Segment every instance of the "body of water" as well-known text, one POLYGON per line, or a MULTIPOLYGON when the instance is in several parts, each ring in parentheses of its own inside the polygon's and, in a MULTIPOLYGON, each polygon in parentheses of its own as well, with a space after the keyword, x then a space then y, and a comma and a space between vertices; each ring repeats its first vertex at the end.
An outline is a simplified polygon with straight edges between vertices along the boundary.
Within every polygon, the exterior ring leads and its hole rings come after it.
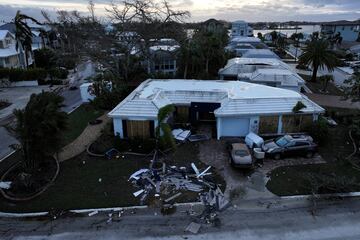
MULTIPOLYGON (((314 32, 320 32, 321 28, 321 26, 319 25, 300 25, 297 27, 302 28, 297 30, 298 33, 312 34, 314 32)), ((297 31, 295 29, 287 30, 282 30, 278 29, 277 31, 287 35, 287 37, 289 37, 294 33, 297 31)), ((256 37, 259 32, 263 34, 263 35, 270 32, 274 31, 275 30, 254 30, 254 36, 256 37)))

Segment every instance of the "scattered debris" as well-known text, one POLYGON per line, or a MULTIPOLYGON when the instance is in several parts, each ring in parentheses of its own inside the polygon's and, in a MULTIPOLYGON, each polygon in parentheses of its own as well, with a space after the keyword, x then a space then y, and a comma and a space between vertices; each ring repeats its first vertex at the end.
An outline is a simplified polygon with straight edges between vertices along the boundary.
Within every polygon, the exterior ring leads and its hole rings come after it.
POLYGON ((167 203, 170 201, 182 195, 182 193, 180 192, 176 194, 171 197, 168 198, 163 201, 167 203))
POLYGON ((209 136, 202 134, 195 134, 190 136, 189 135, 188 140, 191 142, 196 142, 209 140, 210 138, 209 136))
POLYGON ((3 189, 10 189, 11 187, 12 182, 8 181, 4 181, 0 182, 0 188, 3 189))
POLYGON ((197 223, 193 222, 192 222, 186 227, 185 231, 192 232, 190 233, 196 234, 198 233, 201 227, 201 225, 197 223))
POLYGON ((179 141, 185 141, 191 134, 190 130, 177 129, 173 129, 175 130, 172 130, 172 133, 175 139, 179 141))
POLYGON ((91 212, 87 215, 89 216, 93 216, 99 213, 97 210, 92 212, 91 212))
POLYGON ((141 189, 143 190, 140 190, 136 192, 133 193, 134 196, 137 197, 142 194, 145 190, 141 189))
POLYGON ((117 149, 113 148, 109 150, 105 153, 106 158, 110 160, 111 159, 115 157, 118 158, 120 157, 120 153, 117 149))

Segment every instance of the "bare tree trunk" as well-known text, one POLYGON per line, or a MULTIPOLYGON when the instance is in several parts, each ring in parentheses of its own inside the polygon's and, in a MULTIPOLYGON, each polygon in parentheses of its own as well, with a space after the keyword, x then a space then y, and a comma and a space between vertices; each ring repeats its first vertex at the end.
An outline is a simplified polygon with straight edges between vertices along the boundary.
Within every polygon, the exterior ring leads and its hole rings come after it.
POLYGON ((188 65, 187 61, 185 64, 185 65, 183 78, 186 79, 187 79, 188 65))
POLYGON ((315 65, 313 70, 312 79, 311 77, 311 82, 316 82, 317 79, 318 65, 315 65))
POLYGON ((205 72, 208 73, 209 73, 209 60, 207 57, 206 61, 205 72))

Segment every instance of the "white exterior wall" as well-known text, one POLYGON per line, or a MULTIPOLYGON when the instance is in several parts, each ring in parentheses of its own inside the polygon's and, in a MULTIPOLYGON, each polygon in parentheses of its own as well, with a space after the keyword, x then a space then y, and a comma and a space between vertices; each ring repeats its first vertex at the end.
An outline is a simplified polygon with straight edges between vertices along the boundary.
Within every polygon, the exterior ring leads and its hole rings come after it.
POLYGON ((90 94, 88 90, 89 86, 91 86, 91 84, 85 83, 80 86, 80 91, 82 102, 85 103, 89 102, 95 99, 95 96, 90 94))
POLYGON ((119 136, 120 138, 124 138, 123 127, 122 120, 124 119, 118 118, 114 118, 113 121, 114 130, 114 134, 115 136, 119 136))

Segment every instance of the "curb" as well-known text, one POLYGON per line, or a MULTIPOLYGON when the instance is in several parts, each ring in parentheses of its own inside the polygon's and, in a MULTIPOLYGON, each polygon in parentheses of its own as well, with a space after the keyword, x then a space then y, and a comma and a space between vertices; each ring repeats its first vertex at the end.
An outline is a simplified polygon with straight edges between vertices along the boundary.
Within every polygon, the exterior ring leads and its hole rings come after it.
POLYGON ((338 197, 348 198, 353 197, 360 197, 360 192, 352 192, 348 193, 342 193, 326 194, 322 194, 308 195, 304 195, 286 196, 282 196, 279 198, 284 199, 297 199, 299 200, 308 198, 312 197, 319 198, 338 197))
MULTIPOLYGON (((150 208, 146 205, 142 206, 137 206, 123 207, 105 208, 85 209, 70 210, 67 212, 82 214, 94 212, 107 212, 114 211, 112 212, 121 211, 132 210, 141 209, 145 209, 150 208)), ((45 216, 49 214, 49 212, 44 212, 24 213, 12 213, 0 212, 0 217, 13 218, 19 218, 34 217, 45 216)), ((178 207, 191 206, 200 205, 203 203, 201 202, 191 202, 189 203, 178 203, 174 204, 174 206, 178 207)))
POLYGON ((0 159, 0 163, 1 162, 7 158, 9 157, 17 151, 15 150, 14 150, 2 158, 0 159))

